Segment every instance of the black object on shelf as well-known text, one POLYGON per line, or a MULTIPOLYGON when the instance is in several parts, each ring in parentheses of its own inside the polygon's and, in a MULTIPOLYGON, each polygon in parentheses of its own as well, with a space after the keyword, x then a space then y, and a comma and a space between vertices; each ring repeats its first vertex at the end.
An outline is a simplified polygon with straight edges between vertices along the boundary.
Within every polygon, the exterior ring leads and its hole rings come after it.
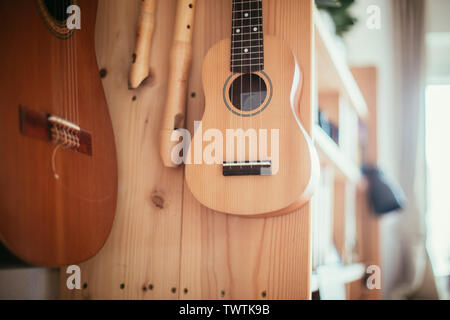
POLYGON ((339 127, 332 123, 330 123, 331 134, 330 135, 331 139, 338 145, 339 145, 339 127))
POLYGON ((363 172, 367 177, 369 185, 369 201, 375 213, 381 215, 398 210, 403 208, 405 201, 404 191, 395 183, 387 178, 379 168, 367 166, 363 168, 363 172))
POLYGON ((318 112, 318 122, 319 126, 327 135, 331 137, 331 130, 330 125, 327 114, 323 112, 319 109, 318 112))
POLYGON ((319 109, 318 114, 318 123, 320 128, 337 144, 339 144, 339 130, 338 126, 332 123, 328 120, 328 118, 327 114, 319 109))

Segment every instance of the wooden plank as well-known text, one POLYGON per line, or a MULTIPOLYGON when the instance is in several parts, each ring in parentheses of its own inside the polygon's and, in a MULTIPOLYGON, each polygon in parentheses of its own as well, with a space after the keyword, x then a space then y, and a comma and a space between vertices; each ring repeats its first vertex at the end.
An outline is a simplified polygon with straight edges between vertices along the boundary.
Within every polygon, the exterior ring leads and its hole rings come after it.
POLYGON ((345 257, 346 249, 345 245, 346 219, 346 181, 340 180, 334 180, 334 188, 333 227, 333 238, 336 249, 342 259, 346 258, 345 257))
POLYGON ((314 22, 316 34, 315 42, 317 54, 318 88, 319 92, 338 92, 349 101, 357 113, 359 117, 364 118, 368 115, 368 107, 360 90, 351 73, 343 56, 336 47, 333 37, 323 22, 317 9, 314 12, 314 22))
MULTIPOLYGON (((357 196, 357 203, 358 207, 357 214, 357 225, 359 237, 358 247, 360 251, 359 254, 362 262, 368 266, 373 265, 381 266, 380 243, 380 232, 379 228, 380 218, 374 214, 368 206, 367 199, 367 186, 363 185, 358 191, 357 196)), ((367 102, 369 111, 369 115, 366 122, 368 134, 368 144, 366 152, 366 163, 372 165, 377 165, 377 82, 378 80, 376 67, 369 66, 367 67, 360 67, 350 68, 367 102)), ((368 290, 363 282, 363 288, 361 294, 358 298, 363 299, 371 299, 369 300, 381 299, 381 290, 368 290)))
POLYGON ((103 82, 114 127, 117 147, 119 172, 119 184, 118 205, 113 229, 107 242, 99 254, 87 262, 81 264, 82 282, 87 284, 87 288, 70 292, 65 288, 66 278, 65 267, 61 271, 61 298, 112 299, 178 299, 180 241, 181 225, 182 169, 164 169, 160 160, 158 139, 168 75, 168 53, 170 48, 176 1, 158 1, 157 16, 151 56, 151 79, 147 80, 136 90, 128 90, 128 77, 133 50, 135 45, 137 21, 140 1, 102 0, 99 5, 96 34, 96 45, 99 67, 107 70, 103 82), (149 289, 151 283, 153 290, 149 289))
MULTIPOLYGON (((310 257, 310 204, 295 212, 281 217, 249 219, 224 215, 210 210, 199 205, 185 185, 184 190, 180 279, 181 299, 309 299, 311 266, 310 257)), ((265 33, 276 35, 284 39, 292 49, 303 72, 304 84, 300 110, 300 116, 306 129, 310 132, 312 125, 311 100, 312 36, 313 32, 312 21, 313 0, 264 0, 263 5, 265 33)), ((201 65, 207 51, 215 42, 230 36, 231 24, 231 1, 198 0, 197 5, 193 61, 189 87, 190 96, 188 104, 188 127, 192 133, 193 121, 201 119, 204 101, 201 80, 201 65)))

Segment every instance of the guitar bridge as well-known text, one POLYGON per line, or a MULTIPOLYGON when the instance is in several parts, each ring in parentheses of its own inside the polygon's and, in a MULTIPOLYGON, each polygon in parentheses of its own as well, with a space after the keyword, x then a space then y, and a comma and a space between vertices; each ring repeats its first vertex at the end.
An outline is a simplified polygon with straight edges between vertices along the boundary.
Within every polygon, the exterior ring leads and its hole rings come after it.
POLYGON ((233 162, 227 162, 223 163, 223 176, 265 176, 272 175, 271 165, 272 165, 270 160, 266 161, 255 161, 233 162))
POLYGON ((31 109, 23 106, 19 106, 19 121, 21 133, 27 136, 48 141, 52 141, 57 144, 61 144, 66 148, 89 155, 92 155, 92 141, 91 134, 70 121, 64 119, 51 114, 31 109))

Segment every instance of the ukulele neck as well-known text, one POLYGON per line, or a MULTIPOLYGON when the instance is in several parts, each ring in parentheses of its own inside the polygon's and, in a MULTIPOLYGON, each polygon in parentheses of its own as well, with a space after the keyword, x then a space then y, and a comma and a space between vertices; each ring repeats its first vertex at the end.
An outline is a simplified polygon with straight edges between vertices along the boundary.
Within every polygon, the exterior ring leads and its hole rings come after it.
POLYGON ((263 31, 262 0, 232 0, 232 25, 231 48, 231 61, 230 65, 232 73, 248 73, 260 71, 264 70, 264 56, 263 31))

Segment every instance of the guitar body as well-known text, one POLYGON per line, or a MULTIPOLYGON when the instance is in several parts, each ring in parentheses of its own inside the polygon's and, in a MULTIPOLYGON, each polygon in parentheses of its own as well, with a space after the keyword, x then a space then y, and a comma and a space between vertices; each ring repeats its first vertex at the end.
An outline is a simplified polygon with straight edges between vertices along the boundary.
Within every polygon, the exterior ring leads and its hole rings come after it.
POLYGON ((111 229, 115 212, 117 192, 117 172, 116 153, 112 126, 100 78, 94 50, 94 36, 97 2, 92 0, 80 0, 76 2, 81 9, 81 30, 76 30, 68 37, 50 26, 51 22, 42 10, 43 2, 27 0, 1 0, 0 5, 0 39, 3 45, 0 55, 0 150, 0 240, 17 256, 29 263, 48 266, 57 266, 78 263, 91 257, 101 249, 111 229))
MULTIPOLYGON (((267 93, 260 106, 251 112, 241 112, 234 107, 229 94, 231 82, 241 74, 231 74, 230 69, 230 39, 225 39, 210 49, 204 61, 202 73, 205 96, 205 110, 202 120, 202 129, 195 132, 189 150, 188 156, 192 156, 201 138, 199 136, 211 128, 218 129, 224 137, 223 163, 207 164, 204 160, 201 164, 186 164, 186 181, 193 195, 204 205, 216 211, 243 216, 272 216, 288 213, 300 207, 308 201, 317 181, 319 170, 319 163, 310 139, 301 125, 297 110, 301 92, 301 74, 291 50, 281 41, 275 37, 264 35, 264 70, 253 72, 264 81, 267 93), (250 156, 249 143, 245 145, 245 159, 236 159, 237 150, 233 158, 226 151, 225 142, 227 129, 236 129, 241 128, 245 131, 252 128, 258 132, 267 129, 268 150, 272 150, 271 157, 264 159, 260 156, 250 156), (272 174, 266 175, 251 175, 225 176, 223 166, 224 162, 249 161, 271 160, 272 174), (271 132, 278 129, 278 143, 271 139, 271 132), (278 145, 278 157, 274 156, 275 143, 278 145)), ((258 151, 263 141, 258 139, 258 151)), ((202 142, 205 146, 209 143, 202 142)))

